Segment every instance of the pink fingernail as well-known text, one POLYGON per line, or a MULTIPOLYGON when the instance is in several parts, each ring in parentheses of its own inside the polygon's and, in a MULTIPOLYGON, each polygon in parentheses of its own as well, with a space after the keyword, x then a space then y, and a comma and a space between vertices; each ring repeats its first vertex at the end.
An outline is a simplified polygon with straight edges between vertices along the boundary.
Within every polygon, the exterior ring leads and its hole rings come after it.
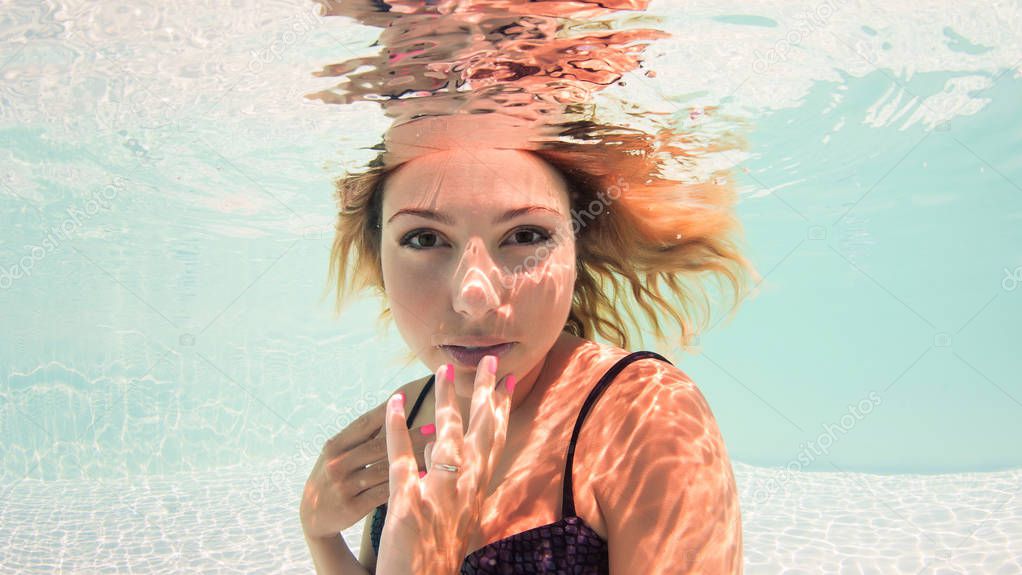
POLYGON ((422 470, 420 471, 419 472, 419 477, 421 478, 425 476, 426 475, 426 471, 422 470))
POLYGON ((445 375, 446 379, 449 383, 454 381, 454 369, 452 364, 448 363, 445 367, 445 375))
POLYGON ((507 390, 509 394, 512 394, 516 383, 516 379, 513 374, 509 374, 505 381, 505 385, 507 390))
POLYGON ((497 367, 497 360, 496 356, 489 355, 484 358, 487 362, 488 360, 487 368, 491 374, 495 374, 497 367))
POLYGON ((431 435, 435 433, 435 424, 428 424, 421 427, 420 430, 421 434, 425 436, 431 435))

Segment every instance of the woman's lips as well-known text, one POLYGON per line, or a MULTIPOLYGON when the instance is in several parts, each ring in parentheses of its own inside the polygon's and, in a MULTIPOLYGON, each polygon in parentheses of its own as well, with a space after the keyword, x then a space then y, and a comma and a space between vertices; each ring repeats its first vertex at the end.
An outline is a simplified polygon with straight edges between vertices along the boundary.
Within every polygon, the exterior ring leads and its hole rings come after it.
POLYGON ((440 347, 460 363, 466 366, 475 367, 484 356, 489 355, 494 355, 498 357, 508 352, 515 343, 514 342, 504 344, 470 349, 458 346, 442 346, 440 347))

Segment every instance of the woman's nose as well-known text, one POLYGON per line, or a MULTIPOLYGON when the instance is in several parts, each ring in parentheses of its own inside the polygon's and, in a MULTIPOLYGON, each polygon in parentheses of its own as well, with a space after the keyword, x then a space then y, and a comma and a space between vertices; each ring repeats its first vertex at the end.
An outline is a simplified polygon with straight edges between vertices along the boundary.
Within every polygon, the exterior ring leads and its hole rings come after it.
POLYGON ((470 318, 476 318, 481 317, 500 306, 499 282, 495 281, 495 275, 499 273, 496 265, 480 241, 469 241, 462 258, 455 279, 454 310, 470 318))

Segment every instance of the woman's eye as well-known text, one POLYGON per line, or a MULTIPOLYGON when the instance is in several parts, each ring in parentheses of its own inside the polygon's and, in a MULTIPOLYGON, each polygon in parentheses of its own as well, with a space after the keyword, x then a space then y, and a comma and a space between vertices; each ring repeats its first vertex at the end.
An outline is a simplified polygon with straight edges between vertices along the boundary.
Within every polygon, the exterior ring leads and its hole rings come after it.
POLYGON ((544 242, 550 239, 550 234, 537 228, 523 228, 514 232, 511 237, 517 240, 525 240, 520 242, 527 245, 544 242), (530 234, 539 238, 537 239, 533 239, 533 241, 529 241, 530 234))
MULTIPOLYGON (((439 237, 436 233, 428 230, 414 230, 404 236, 398 244, 416 250, 424 250, 438 247, 439 237)), ((511 245, 529 245, 546 242, 552 238, 550 234, 538 228, 522 228, 515 231, 509 236, 509 240, 514 240, 511 245)))
POLYGON ((435 244, 438 239, 437 234, 433 232, 425 230, 415 230, 405 235, 402 239, 400 243, 401 246, 407 246, 412 249, 421 250, 435 247, 435 244), (433 238, 424 243, 428 245, 422 245, 422 241, 417 245, 411 241, 416 238, 424 238, 433 238))

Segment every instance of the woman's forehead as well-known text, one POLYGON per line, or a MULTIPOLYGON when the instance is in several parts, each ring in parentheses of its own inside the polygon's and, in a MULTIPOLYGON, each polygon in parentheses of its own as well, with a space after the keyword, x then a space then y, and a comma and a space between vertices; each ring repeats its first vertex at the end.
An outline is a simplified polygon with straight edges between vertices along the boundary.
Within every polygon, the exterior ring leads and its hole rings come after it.
POLYGON ((536 156, 520 150, 481 149, 473 151, 452 150, 434 153, 417 158, 403 165, 387 180, 384 206, 396 211, 407 204, 422 206, 460 205, 473 206, 486 210, 496 210, 528 204, 535 204, 557 208, 560 212, 568 200, 564 182, 554 168, 536 156))

